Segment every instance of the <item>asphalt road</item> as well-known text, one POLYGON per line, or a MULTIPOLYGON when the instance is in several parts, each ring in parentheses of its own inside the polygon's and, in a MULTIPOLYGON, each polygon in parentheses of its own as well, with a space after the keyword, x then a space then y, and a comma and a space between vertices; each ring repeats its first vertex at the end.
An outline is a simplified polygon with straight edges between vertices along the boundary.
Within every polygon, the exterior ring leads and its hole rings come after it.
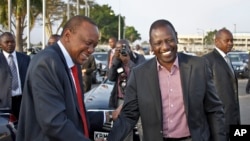
POLYGON ((241 122, 242 124, 246 124, 250 125, 250 94, 246 94, 245 89, 247 83, 247 79, 239 79, 238 82, 239 86, 238 91, 239 89, 239 98, 240 104, 241 118, 241 122))

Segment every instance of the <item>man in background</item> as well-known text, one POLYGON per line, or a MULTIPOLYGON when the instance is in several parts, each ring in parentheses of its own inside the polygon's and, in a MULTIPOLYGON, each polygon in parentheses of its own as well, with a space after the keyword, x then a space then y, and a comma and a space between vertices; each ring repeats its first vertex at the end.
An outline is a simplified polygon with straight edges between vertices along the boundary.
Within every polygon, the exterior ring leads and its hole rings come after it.
POLYGON ((92 74, 96 69, 96 64, 95 59, 93 55, 90 55, 86 61, 85 61, 83 65, 81 65, 83 80, 84 87, 84 91, 85 93, 89 91, 91 89, 92 83, 92 74))
POLYGON ((232 66, 231 62, 226 54, 231 51, 233 47, 233 36, 231 32, 227 29, 225 28, 221 28, 215 35, 215 39, 214 41, 215 47, 213 51, 203 56, 205 58, 208 60, 210 69, 212 70, 212 76, 214 81, 218 96, 219 96, 224 106, 225 116, 226 129, 227 137, 229 140, 229 135, 230 125, 239 125, 240 123, 240 111, 238 95, 238 81, 232 66))
POLYGON ((115 51, 116 44, 117 40, 115 37, 110 37, 108 41, 110 48, 110 50, 108 52, 107 62, 108 70, 110 69, 112 63, 112 59, 114 55, 115 51))
MULTIPOLYGON (((111 93, 109 104, 110 108, 118 108, 113 112, 112 117, 115 120, 119 114, 122 106, 124 102, 125 92, 126 87, 128 78, 129 78, 130 72, 133 68, 146 61, 143 55, 139 54, 136 53, 132 51, 130 46, 127 40, 120 40, 116 43, 115 52, 112 61, 110 69, 108 75, 108 79, 115 82, 115 84, 111 93)), ((130 132, 130 133, 126 138, 124 141, 132 141, 133 139, 132 132, 130 132)), ((138 129, 140 137, 141 139, 142 137, 141 125, 139 121, 139 123, 138 129)))
POLYGON ((60 35, 56 34, 52 34, 49 38, 48 41, 47 46, 50 46, 57 42, 60 38, 60 35))
POLYGON ((3 108, 10 108, 12 113, 15 117, 17 119, 19 118, 20 104, 21 104, 22 96, 27 69, 29 65, 30 59, 30 57, 22 53, 18 52, 15 51, 16 45, 15 38, 13 34, 9 32, 5 32, 0 35, 0 45, 2 49, 0 53, 2 57, 1 58, 1 64, 0 83, 0 107, 3 108))

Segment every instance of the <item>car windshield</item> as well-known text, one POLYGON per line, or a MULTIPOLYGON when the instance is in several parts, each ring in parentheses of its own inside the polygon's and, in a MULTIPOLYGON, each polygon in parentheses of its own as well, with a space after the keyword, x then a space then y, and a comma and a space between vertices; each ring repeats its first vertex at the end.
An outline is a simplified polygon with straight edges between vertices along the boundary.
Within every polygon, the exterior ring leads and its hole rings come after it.
POLYGON ((235 53, 229 53, 228 55, 229 57, 232 62, 247 62, 249 58, 249 57, 248 53, 244 52, 239 52, 235 53))
POLYGON ((107 53, 93 53, 93 55, 95 58, 96 59, 102 61, 106 61, 107 59, 107 53))

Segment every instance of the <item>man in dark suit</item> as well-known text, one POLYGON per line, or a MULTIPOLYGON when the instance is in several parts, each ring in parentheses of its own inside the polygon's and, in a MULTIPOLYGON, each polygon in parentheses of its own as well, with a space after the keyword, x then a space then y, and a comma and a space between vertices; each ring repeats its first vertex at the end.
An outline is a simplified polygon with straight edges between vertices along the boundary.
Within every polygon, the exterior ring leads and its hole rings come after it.
POLYGON ((108 137, 108 141, 116 141, 124 139, 129 132, 133 129, 139 117, 141 117, 143 131, 144 141, 169 141, 173 140, 178 141, 225 141, 224 114, 222 104, 216 93, 216 91, 211 76, 211 72, 203 58, 194 56, 190 56, 182 53, 177 53, 177 34, 172 24, 166 20, 157 20, 150 26, 150 43, 156 57, 155 57, 140 65, 131 70, 125 93, 124 104, 120 114, 115 122, 111 131, 108 137))
MULTIPOLYGON (((113 112, 113 119, 115 120, 120 112, 121 107, 124 101, 124 92, 127 84, 127 80, 129 77, 130 71, 135 67, 144 62, 145 62, 145 58, 143 55, 136 53, 132 51, 128 41, 123 39, 118 41, 117 41, 116 45, 115 50, 109 71, 108 75, 108 79, 115 82, 113 89, 111 93, 109 104, 110 108, 116 108, 118 109, 113 112)), ((126 138, 124 141, 129 141, 133 140, 133 132, 130 132, 130 133, 126 138)), ((141 137, 142 136, 140 131, 139 133, 141 137)), ((139 128, 141 132, 141 130, 140 126, 139 128)))
POLYGON ((12 112, 16 119, 20 118, 19 117, 20 106, 22 97, 22 93, 27 70, 30 61, 30 57, 24 54, 15 51, 16 44, 15 43, 15 38, 13 34, 9 32, 5 32, 0 35, 0 45, 2 49, 1 56, 1 63, 0 83, 0 91, 1 89, 0 96, 0 107, 3 108, 10 108, 12 112), (15 76, 11 70, 10 60, 9 56, 11 56, 13 60, 13 64, 15 68, 15 76), (12 83, 15 83, 11 80, 15 79, 16 84, 17 84, 15 88, 13 87, 12 83))
POLYGON ((17 141, 70 141, 68 140, 77 141, 90 141, 89 136, 89 125, 83 101, 83 88, 80 66, 83 62, 87 60, 89 55, 92 53, 98 43, 99 35, 98 27, 92 20, 87 17, 78 15, 73 17, 65 24, 59 41, 51 46, 40 52, 32 59, 28 70, 26 79, 21 107, 19 124, 17 134, 17 141))
POLYGON ((233 47, 233 38, 232 33, 228 30, 224 28, 218 31, 215 35, 215 47, 213 51, 203 56, 207 59, 209 63, 209 67, 211 68, 214 81, 218 96, 219 96, 224 106, 225 116, 226 129, 227 133, 227 137, 229 138, 229 129, 230 129, 229 125, 235 125, 240 124, 240 111, 238 95, 238 83, 237 78, 233 70, 231 63, 228 59, 227 57, 227 53, 230 52, 233 47))
POLYGON ((91 90, 92 82, 92 74, 96 69, 96 64, 95 59, 93 55, 91 55, 87 58, 89 59, 85 61, 83 65, 81 65, 82 74, 83 76, 84 92, 89 92, 87 91, 91 90))

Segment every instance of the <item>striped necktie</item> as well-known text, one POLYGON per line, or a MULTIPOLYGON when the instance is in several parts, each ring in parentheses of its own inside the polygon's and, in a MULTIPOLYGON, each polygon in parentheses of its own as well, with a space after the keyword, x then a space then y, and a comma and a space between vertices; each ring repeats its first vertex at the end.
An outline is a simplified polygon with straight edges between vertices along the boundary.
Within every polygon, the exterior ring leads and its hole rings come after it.
POLYGON ((18 78, 17 69, 15 63, 13 59, 13 55, 11 53, 8 57, 8 62, 12 75, 12 90, 16 90, 18 87, 18 78))

